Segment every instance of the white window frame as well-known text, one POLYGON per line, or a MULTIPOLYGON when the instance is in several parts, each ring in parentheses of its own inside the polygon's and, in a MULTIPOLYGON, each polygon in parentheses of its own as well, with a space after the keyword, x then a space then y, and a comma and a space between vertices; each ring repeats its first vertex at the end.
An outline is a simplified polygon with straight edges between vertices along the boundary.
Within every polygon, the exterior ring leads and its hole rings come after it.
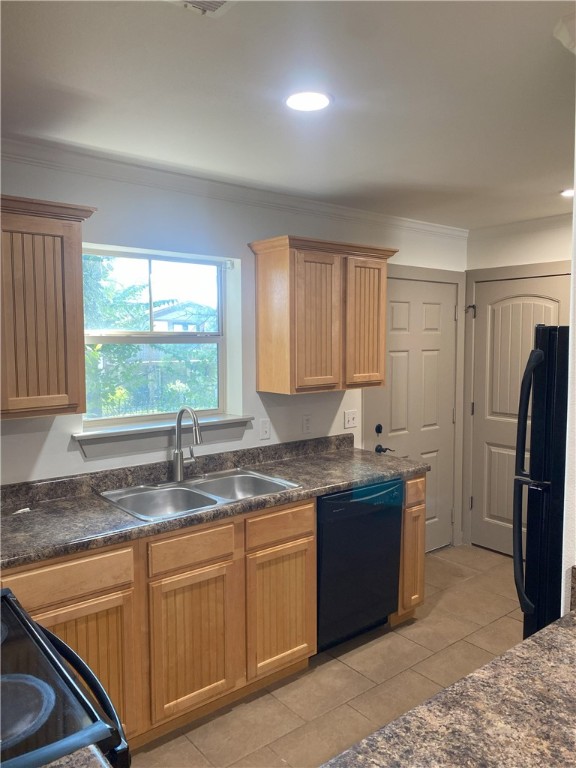
MULTIPOLYGON (((233 261, 225 258, 197 256, 190 254, 156 250, 104 246, 84 243, 82 254, 110 257, 134 258, 151 260, 155 259, 209 265, 218 267, 219 317, 219 332, 202 333, 193 331, 177 332, 165 332, 155 331, 141 332, 111 331, 99 335, 85 333, 85 344, 110 343, 125 344, 152 343, 216 343, 218 347, 218 408, 198 410, 200 416, 217 416, 226 413, 227 393, 226 384, 227 380, 226 315, 226 282, 225 271, 233 269, 233 261)), ((133 427, 144 423, 152 425, 164 423, 175 418, 176 412, 171 412, 91 419, 84 416, 83 421, 84 427, 90 430, 109 427, 133 427)))

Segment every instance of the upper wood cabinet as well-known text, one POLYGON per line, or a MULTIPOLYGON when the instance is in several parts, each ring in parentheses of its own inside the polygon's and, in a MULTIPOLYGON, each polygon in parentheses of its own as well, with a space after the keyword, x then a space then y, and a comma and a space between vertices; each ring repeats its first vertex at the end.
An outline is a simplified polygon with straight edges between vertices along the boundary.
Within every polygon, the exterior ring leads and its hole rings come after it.
POLYGON ((380 385, 384 384, 385 346, 386 261, 398 251, 285 236, 249 244, 256 257, 257 390, 287 394, 305 392, 337 390, 357 386, 380 385))
POLYGON ((10 417, 85 412, 85 401, 81 222, 90 216, 96 209, 13 197, 2 197, 2 246, 1 269, 2 297, 2 379, 1 410, 3 418, 10 417))

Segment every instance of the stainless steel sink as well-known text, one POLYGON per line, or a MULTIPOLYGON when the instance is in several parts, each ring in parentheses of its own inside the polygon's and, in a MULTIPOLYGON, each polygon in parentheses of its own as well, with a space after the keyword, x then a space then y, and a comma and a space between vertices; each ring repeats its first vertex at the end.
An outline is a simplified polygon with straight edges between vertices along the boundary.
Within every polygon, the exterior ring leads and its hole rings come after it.
POLYGON ((113 491, 107 491, 100 494, 105 498, 121 509, 140 519, 148 521, 155 521, 175 517, 215 506, 220 500, 186 487, 172 485, 164 487, 141 486, 113 491))
POLYGON ((236 500, 255 497, 279 492, 291 488, 297 488, 297 484, 278 478, 269 477, 255 472, 236 470, 216 474, 205 479, 188 481, 186 485, 221 498, 229 500, 236 500))
POLYGON ((155 521, 177 517, 211 508, 242 499, 252 498, 299 487, 298 484, 276 477, 272 477, 247 470, 235 469, 227 471, 213 473, 201 478, 193 478, 184 482, 155 486, 144 485, 102 492, 101 495, 110 502, 124 511, 140 519, 147 521, 155 521))

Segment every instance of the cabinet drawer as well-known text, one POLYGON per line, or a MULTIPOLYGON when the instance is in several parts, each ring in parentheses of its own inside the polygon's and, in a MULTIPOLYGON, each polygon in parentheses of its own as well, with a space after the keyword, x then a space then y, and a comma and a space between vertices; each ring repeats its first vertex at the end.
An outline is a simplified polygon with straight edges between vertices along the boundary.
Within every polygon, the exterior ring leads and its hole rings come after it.
POLYGON ((425 485, 426 481, 425 476, 424 476, 406 481, 405 486, 406 493, 405 494, 405 506, 408 507, 417 504, 425 503, 425 485))
POLYGON ((235 544, 234 525, 230 524, 215 528, 196 532, 149 544, 149 576, 153 577, 171 571, 218 559, 232 559, 234 552, 235 544))
POLYGON ((246 549, 255 549, 281 541, 287 540, 304 535, 314 535, 315 529, 315 503, 308 502, 302 505, 293 507, 280 511, 251 518, 246 521, 246 549))
POLYGON ((134 578, 133 553, 132 547, 44 567, 2 578, 2 585, 11 589, 26 610, 33 611, 44 606, 74 600, 85 595, 109 589, 116 586, 133 582, 134 578))

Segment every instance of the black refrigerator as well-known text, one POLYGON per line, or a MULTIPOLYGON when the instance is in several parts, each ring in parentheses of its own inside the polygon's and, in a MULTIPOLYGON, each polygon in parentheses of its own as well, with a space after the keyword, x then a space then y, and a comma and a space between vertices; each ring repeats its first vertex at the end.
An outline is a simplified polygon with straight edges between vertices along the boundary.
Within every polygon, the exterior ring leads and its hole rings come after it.
POLYGON ((535 331, 535 345, 529 356, 521 384, 519 403, 513 501, 513 546, 515 583, 521 608, 524 614, 524 639, 560 617, 562 589, 562 567, 567 406, 568 390, 568 327, 537 325, 535 331), (526 531, 525 554, 523 550, 523 510, 526 510, 526 531), (531 406, 531 421, 529 451, 527 456, 527 439, 530 402, 531 406))

